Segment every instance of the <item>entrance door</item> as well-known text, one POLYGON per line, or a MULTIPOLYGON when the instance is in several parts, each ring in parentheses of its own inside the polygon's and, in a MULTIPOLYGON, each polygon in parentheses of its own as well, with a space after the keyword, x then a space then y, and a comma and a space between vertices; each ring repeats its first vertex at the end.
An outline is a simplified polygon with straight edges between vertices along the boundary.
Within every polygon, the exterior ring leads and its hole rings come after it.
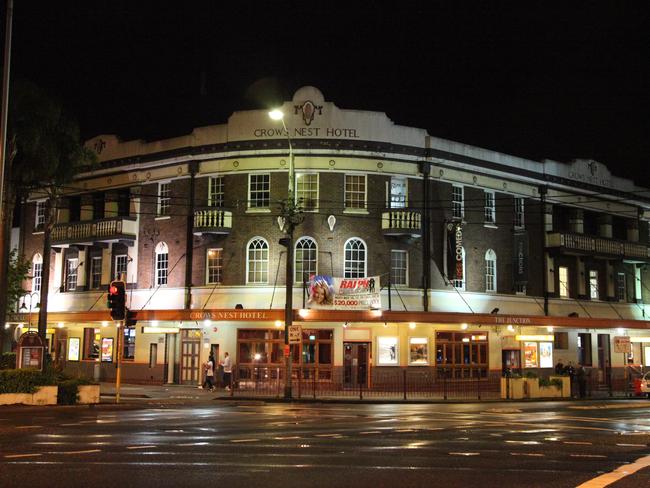
POLYGON ((344 342, 344 375, 343 382, 345 387, 358 387, 359 385, 368 386, 368 381, 371 343, 356 343, 344 342))
POLYGON ((520 354, 521 354, 519 350, 502 350, 502 372, 510 371, 512 373, 520 373, 521 364, 520 359, 520 354))
POLYGON ((201 339, 201 329, 181 329, 181 374, 180 383, 198 385, 200 378, 200 364, 199 366, 201 339))
POLYGON ((598 357, 599 379, 601 383, 609 384, 611 379, 611 366, 610 343, 610 338, 609 334, 598 334, 597 338, 598 342, 598 357))

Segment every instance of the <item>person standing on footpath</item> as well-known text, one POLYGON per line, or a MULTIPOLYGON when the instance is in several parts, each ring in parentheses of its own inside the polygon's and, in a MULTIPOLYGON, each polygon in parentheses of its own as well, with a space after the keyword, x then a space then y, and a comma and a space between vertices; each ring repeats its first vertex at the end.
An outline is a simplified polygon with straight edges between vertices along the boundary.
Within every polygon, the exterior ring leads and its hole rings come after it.
POLYGON ((569 361, 568 365, 566 365, 565 370, 565 374, 569 375, 570 380, 571 396, 573 399, 574 395, 574 391, 575 369, 572 362, 572 361, 569 361))
POLYGON ((586 393, 587 373, 583 365, 579 365, 577 369, 577 373, 576 373, 580 399, 586 398, 586 393))
POLYGON ((224 382, 226 391, 230 391, 231 387, 232 378, 231 373, 232 375, 232 362, 228 352, 225 352, 224 357, 222 363, 224 375, 224 382))
POLYGON ((214 381, 214 372, 215 358, 211 352, 208 362, 206 366, 206 379, 207 387, 210 391, 214 390, 215 386, 214 381))

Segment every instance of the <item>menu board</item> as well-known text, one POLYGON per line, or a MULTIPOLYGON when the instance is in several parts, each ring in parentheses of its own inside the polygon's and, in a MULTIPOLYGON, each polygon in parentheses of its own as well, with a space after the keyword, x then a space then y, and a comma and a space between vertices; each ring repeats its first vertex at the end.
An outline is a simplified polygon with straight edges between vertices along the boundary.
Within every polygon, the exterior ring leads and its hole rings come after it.
POLYGON ((101 345, 101 362, 112 362, 113 354, 113 344, 114 338, 102 338, 101 345))
POLYGON ((21 361, 20 368, 32 368, 41 369, 42 365, 43 353, 44 347, 21 347, 21 361))
POLYGON ((539 362, 538 359, 538 346, 537 342, 524 342, 524 368, 538 367, 539 362))
POLYGON ((553 342, 539 342, 539 362, 541 368, 553 368, 554 364, 553 363, 553 342))
POLYGON ((68 354, 67 359, 70 361, 79 361, 80 345, 80 339, 78 338, 72 337, 68 339, 68 354))
POLYGON ((378 345, 378 365, 398 365, 398 337, 377 337, 378 345))
POLYGON ((427 365, 429 361, 428 358, 428 338, 424 337, 413 337, 409 339, 409 365, 427 365))

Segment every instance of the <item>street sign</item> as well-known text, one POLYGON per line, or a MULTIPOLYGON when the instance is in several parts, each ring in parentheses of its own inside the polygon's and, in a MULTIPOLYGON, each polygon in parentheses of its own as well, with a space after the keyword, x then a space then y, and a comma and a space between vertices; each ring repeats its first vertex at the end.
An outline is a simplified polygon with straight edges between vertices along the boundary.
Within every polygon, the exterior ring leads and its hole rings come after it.
POLYGON ((302 330, 301 326, 299 325, 291 325, 288 329, 289 340, 289 344, 298 344, 301 342, 302 330))
POLYGON ((631 346, 631 342, 629 336, 614 336, 614 352, 619 353, 632 353, 631 346))

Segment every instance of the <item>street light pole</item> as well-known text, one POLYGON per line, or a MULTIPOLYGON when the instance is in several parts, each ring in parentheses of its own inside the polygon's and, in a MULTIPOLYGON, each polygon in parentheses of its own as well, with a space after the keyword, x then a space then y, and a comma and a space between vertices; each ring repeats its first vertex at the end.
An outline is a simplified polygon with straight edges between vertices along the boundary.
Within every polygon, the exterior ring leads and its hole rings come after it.
POLYGON ((289 147, 288 190, 287 200, 282 209, 282 216, 284 219, 284 227, 286 231, 287 238, 282 241, 287 246, 286 274, 285 278, 286 286, 285 296, 286 295, 284 318, 285 318, 285 335, 284 339, 285 347, 285 375, 284 398, 288 400, 292 399, 292 360, 289 339, 289 330, 293 323, 293 293, 294 275, 293 262, 294 230, 296 225, 300 219, 300 210, 295 201, 295 190, 294 157, 292 143, 287 127, 284 120, 284 114, 279 110, 274 110, 268 113, 272 119, 281 121, 288 141, 289 147))

